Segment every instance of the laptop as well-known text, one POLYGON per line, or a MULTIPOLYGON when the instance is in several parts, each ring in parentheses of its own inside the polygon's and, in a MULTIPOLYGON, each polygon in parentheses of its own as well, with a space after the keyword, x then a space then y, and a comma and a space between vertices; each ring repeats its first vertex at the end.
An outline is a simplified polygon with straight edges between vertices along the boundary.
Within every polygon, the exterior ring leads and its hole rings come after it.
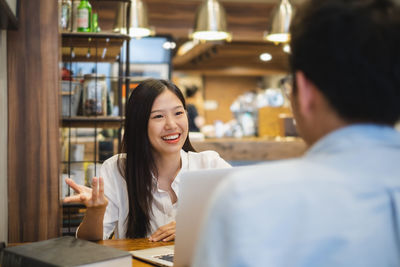
POLYGON ((176 232, 175 245, 167 246, 131 251, 130 252, 134 257, 151 263, 160 266, 174 266, 178 267, 185 266, 190 266, 194 257, 195 247, 205 218, 205 213, 209 204, 211 195, 222 181, 227 178, 229 174, 243 166, 237 168, 217 169, 184 172, 181 176, 181 185, 179 197, 179 203, 176 220, 176 232))

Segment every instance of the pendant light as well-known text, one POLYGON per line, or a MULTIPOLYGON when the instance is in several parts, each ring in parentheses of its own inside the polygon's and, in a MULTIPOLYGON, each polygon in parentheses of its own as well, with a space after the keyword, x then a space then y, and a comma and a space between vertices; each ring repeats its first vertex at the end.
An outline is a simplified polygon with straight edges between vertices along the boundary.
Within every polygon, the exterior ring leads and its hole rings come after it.
POLYGON ((226 13, 222 5, 216 0, 205 0, 201 5, 197 11, 196 15, 194 31, 191 37, 196 40, 203 40, 208 41, 230 39, 231 35, 227 31, 226 13))
POLYGON ((264 38, 269 41, 277 43, 284 43, 289 41, 290 39, 289 27, 294 13, 294 9, 289 0, 281 0, 279 5, 276 7, 272 13, 269 26, 264 38))
POLYGON ((115 19, 113 28, 113 32, 123 34, 127 34, 127 21, 126 23, 127 2, 120 2, 118 7, 117 15, 115 19))
POLYGON ((148 23, 147 8, 146 4, 141 0, 131 0, 130 5, 130 19, 129 30, 128 34, 132 37, 139 38, 148 36, 152 34, 152 32, 149 27, 148 23))

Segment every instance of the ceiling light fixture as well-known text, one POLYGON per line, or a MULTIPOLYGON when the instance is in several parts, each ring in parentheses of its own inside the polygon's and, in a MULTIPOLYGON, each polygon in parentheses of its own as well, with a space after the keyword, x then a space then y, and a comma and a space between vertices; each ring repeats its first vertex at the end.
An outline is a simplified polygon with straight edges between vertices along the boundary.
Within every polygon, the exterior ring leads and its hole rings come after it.
POLYGON ((294 13, 294 9, 289 0, 281 0, 279 5, 273 10, 268 28, 267 32, 265 33, 264 38, 269 41, 277 43, 284 43, 290 41, 290 36, 289 29, 292 18, 294 13))
POLYGON ((131 37, 138 38, 145 37, 153 34, 153 33, 148 24, 147 6, 146 5, 142 0, 131 0, 130 5, 130 15, 129 34, 131 37))
POLYGON ((205 0, 201 5, 197 11, 196 15, 194 31, 191 37, 196 40, 214 41, 215 40, 231 40, 231 35, 227 31, 226 13, 222 5, 216 0, 205 0))
POLYGON ((265 61, 270 61, 272 58, 271 54, 267 53, 262 53, 260 56, 260 60, 265 61))
POLYGON ((124 2, 117 3, 119 4, 117 14, 115 19, 113 28, 113 32, 123 34, 127 34, 126 13, 127 3, 125 2, 124 2))

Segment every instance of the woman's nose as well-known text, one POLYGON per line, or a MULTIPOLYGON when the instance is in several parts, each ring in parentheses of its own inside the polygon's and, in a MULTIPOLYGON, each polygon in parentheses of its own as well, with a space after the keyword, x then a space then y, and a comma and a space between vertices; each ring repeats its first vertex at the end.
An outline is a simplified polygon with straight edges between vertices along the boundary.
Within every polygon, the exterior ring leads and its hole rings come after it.
POLYGON ((166 120, 165 127, 168 129, 175 128, 177 124, 176 123, 176 122, 173 116, 166 116, 166 120))

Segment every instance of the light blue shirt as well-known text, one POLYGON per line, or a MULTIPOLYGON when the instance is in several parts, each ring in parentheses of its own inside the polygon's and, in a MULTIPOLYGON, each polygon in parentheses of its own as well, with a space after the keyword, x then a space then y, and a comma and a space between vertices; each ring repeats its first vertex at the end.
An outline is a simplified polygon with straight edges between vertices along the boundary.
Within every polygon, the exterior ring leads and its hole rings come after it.
POLYGON ((332 132, 318 142, 301 158, 269 163, 239 171, 220 185, 213 197, 206 224, 198 245, 194 266, 220 267, 227 266, 319 266, 377 267, 400 266, 400 133, 390 127, 371 125, 355 125, 332 132))

